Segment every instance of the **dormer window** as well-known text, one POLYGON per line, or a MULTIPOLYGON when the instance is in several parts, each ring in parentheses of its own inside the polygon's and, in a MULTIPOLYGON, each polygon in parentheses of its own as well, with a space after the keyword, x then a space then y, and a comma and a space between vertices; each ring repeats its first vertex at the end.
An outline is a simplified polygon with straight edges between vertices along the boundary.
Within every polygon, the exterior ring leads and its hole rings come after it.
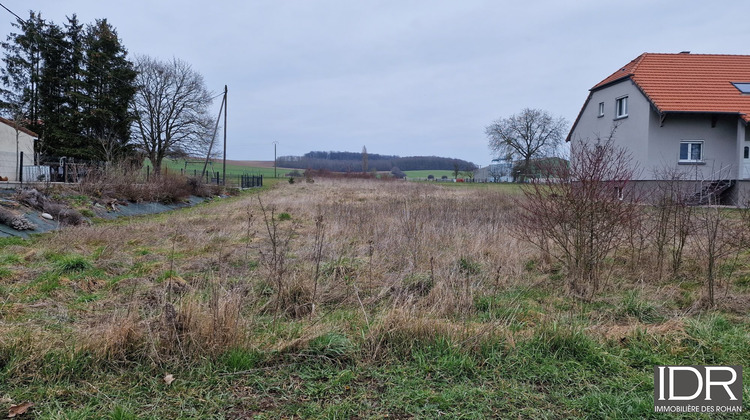
POLYGON ((733 82, 732 84, 743 94, 750 94, 750 82, 746 82, 738 83, 733 82))
POLYGON ((624 118, 628 116, 628 97, 624 96, 616 99, 615 115, 615 119, 624 118))

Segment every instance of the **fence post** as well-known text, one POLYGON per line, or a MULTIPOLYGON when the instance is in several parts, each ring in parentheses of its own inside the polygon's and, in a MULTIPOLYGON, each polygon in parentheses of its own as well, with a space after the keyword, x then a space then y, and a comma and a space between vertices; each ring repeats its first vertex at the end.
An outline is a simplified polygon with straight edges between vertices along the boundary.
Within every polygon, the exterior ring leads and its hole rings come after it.
POLYGON ((150 166, 147 166, 147 182, 149 182, 150 178, 150 166))
POLYGON ((18 178, 20 183, 23 184, 23 161, 24 153, 22 150, 20 153, 19 171, 18 178))
POLYGON ((63 163, 63 183, 67 183, 68 181, 68 171, 67 158, 64 158, 62 159, 63 163))

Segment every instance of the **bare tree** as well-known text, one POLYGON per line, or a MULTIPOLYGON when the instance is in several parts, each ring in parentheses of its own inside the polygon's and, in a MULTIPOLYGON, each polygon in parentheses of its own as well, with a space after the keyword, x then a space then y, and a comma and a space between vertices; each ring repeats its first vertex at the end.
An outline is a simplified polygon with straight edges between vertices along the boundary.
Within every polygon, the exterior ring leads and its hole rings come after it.
POLYGON ((115 159, 122 148, 123 147, 115 131, 109 125, 100 130, 95 137, 98 143, 101 148, 99 154, 106 163, 112 163, 115 159))
POLYGON ((155 173, 160 173, 163 157, 176 154, 204 155, 210 143, 211 119, 207 112, 212 100, 201 74, 192 69, 188 63, 178 59, 165 62, 141 55, 136 61, 137 76, 136 81, 138 88, 134 101, 133 110, 136 117, 136 141, 151 160, 155 173))
POLYGON ((529 175, 532 159, 550 156, 554 155, 564 138, 568 123, 563 117, 556 118, 543 110, 525 108, 518 114, 497 120, 486 128, 486 133, 489 139, 489 146, 491 150, 502 157, 512 158, 516 157, 522 159, 520 179, 523 183, 529 175))
POLYGON ((556 164, 545 170, 546 178, 534 179, 524 190, 524 196, 519 203, 521 207, 519 229, 520 235, 541 249, 544 254, 560 261, 567 270, 570 291, 575 295, 584 296, 594 293, 600 289, 607 258, 617 251, 627 240, 625 233, 639 210, 630 183, 635 171, 631 156, 623 149, 614 146, 611 135, 608 140, 601 140, 595 144, 579 143, 573 148, 570 165, 556 164))

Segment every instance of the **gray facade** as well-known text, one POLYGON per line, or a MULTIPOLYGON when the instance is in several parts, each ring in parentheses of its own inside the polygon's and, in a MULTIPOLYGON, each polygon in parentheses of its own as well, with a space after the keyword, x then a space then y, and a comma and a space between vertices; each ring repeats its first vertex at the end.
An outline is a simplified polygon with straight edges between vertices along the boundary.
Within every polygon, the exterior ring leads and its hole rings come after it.
POLYGON ((614 143, 628 150, 637 166, 636 180, 659 180, 662 173, 669 172, 681 173, 684 178, 700 181, 724 179, 741 180, 750 180, 750 136, 744 122, 738 114, 718 113, 659 113, 635 83, 629 78, 592 91, 581 112, 568 138, 574 148, 577 142, 594 142, 599 139, 606 140, 612 132, 614 143), (627 117, 616 118, 616 106, 618 99, 627 97, 627 117), (700 159, 684 160, 686 147, 700 147, 700 159), (600 103, 603 103, 603 115, 600 115, 600 103))

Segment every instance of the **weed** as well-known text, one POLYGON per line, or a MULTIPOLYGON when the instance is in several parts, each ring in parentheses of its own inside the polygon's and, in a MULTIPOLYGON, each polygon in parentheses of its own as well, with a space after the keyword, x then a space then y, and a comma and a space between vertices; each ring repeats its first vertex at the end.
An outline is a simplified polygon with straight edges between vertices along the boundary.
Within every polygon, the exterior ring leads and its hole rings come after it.
POLYGON ((471 258, 462 256, 458 261, 458 267, 460 272, 465 275, 477 275, 481 272, 481 268, 480 264, 472 260, 471 258))
POLYGON ((80 272, 91 268, 92 266, 90 262, 84 257, 76 255, 65 255, 56 259, 56 267, 59 272, 64 273, 71 273, 80 272))
POLYGON ((343 362, 349 360, 354 354, 356 348, 352 342, 343 334, 333 332, 329 332, 321 335, 315 338, 308 343, 307 347, 303 352, 303 354, 320 357, 326 360, 343 362))
POLYGON ((625 293, 625 296, 621 302, 619 310, 620 315, 626 317, 633 317, 644 323, 654 323, 663 320, 663 317, 659 315, 656 307, 641 297, 639 290, 635 289, 625 293))
POLYGON ((233 372, 249 370, 255 368, 264 360, 265 356, 260 352, 253 350, 248 350, 240 348, 233 348, 218 357, 218 362, 226 368, 229 372, 233 372))

